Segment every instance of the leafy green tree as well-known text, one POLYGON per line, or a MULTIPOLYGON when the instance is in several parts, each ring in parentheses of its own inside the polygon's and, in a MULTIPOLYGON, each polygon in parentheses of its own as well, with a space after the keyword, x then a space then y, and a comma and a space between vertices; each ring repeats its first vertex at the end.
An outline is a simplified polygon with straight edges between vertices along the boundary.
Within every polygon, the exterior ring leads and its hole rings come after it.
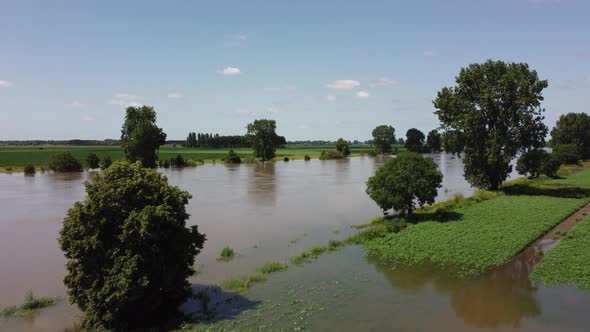
POLYGON ((336 142, 336 150, 346 156, 350 155, 350 143, 342 138, 339 138, 336 142))
POLYGON ((263 119, 259 119, 247 125, 247 136, 256 157, 263 161, 273 160, 275 154, 276 148, 279 147, 282 141, 276 133, 276 122, 273 120, 263 119))
POLYGON ((345 156, 342 152, 336 151, 322 151, 319 158, 320 160, 324 160, 339 159, 345 158, 345 156))
POLYGON ((51 156, 48 162, 48 168, 55 172, 82 172, 83 168, 82 163, 77 159, 69 152, 59 153, 51 156))
POLYGON ((111 157, 108 155, 101 160, 100 167, 103 171, 104 170, 111 166, 112 162, 113 164, 111 157))
POLYGON ((128 160, 131 162, 140 161, 144 167, 155 167, 157 163, 157 152, 160 146, 164 144, 166 139, 166 134, 156 124, 156 113, 152 107, 144 106, 138 107, 128 107, 126 110, 126 116, 125 121, 122 127, 122 132, 120 144, 124 151, 128 160))
POLYGON ((377 154, 389 154, 392 150, 392 145, 396 142, 395 133, 395 129, 391 126, 385 125, 381 125, 377 127, 372 131, 373 140, 373 144, 377 154))
POLYGON ((476 187, 496 190, 512 171, 510 163, 517 153, 544 147, 544 138, 547 133, 547 128, 543 123, 542 92, 548 85, 547 80, 539 80, 536 71, 530 70, 527 64, 496 62, 490 60, 482 64, 474 64, 462 69, 456 80, 456 86, 443 88, 434 102, 443 129, 453 133, 447 139, 459 139, 461 142, 452 142, 448 147, 459 153, 457 149, 463 146, 464 152, 465 176, 468 182, 476 187))
POLYGON ((239 164, 241 163, 241 159, 239 155, 232 149, 231 148, 228 152, 227 156, 224 159, 225 162, 229 164, 239 164))
POLYGON ((31 175, 35 174, 36 170, 34 165, 30 164, 27 164, 24 168, 24 174, 27 175, 31 175))
POLYGON ((87 155, 86 160, 86 166, 90 169, 95 169, 99 168, 100 160, 100 159, 95 153, 91 153, 87 155))
POLYGON ((553 149, 553 153, 560 162, 564 164, 575 164, 579 163, 580 159, 582 159, 582 155, 579 148, 576 144, 557 144, 559 145, 554 145, 553 149))
POLYGON ((397 139, 397 144, 401 145, 405 145, 405 141, 404 139, 400 137, 400 138, 397 139))
POLYGON ((374 176, 369 178, 366 190, 367 194, 373 199, 386 215, 388 210, 393 209, 397 211, 403 216, 411 217, 416 203, 422 206, 425 204, 432 204, 438 193, 437 189, 441 187, 442 180, 443 176, 432 159, 413 152, 401 152, 396 157, 390 159, 380 168, 379 168, 374 176))
POLYGON ((424 145, 425 135, 419 130, 415 128, 412 128, 407 131, 406 136, 405 145, 406 149, 410 151, 419 153, 423 151, 424 145))
POLYGON ((205 236, 199 233, 197 226, 187 227, 186 222, 189 217, 185 209, 191 196, 177 187, 169 185, 166 177, 153 169, 145 168, 139 163, 115 162, 103 172, 98 174, 86 183, 86 196, 84 200, 76 203, 67 213, 59 236, 59 246, 65 252, 67 274, 64 281, 68 289, 69 300, 77 305, 83 313, 83 326, 90 329, 114 331, 145 330, 155 327, 159 330, 180 316, 178 308, 191 294, 191 285, 186 279, 194 273, 195 258, 203 247, 205 236))
POLYGON ((546 157, 542 159, 540 169, 540 173, 545 175, 549 177, 556 177, 561 164, 560 160, 554 155, 556 154, 551 153, 546 156, 546 157))
POLYGON ((428 133, 427 138, 427 143, 426 143, 429 149, 433 152, 437 152, 441 151, 441 134, 436 130, 432 130, 428 133))
POLYGON ((524 175, 529 175, 534 178, 539 176, 541 173, 541 167, 544 161, 544 159, 549 158, 549 153, 542 149, 535 149, 522 154, 518 159, 516 165, 516 170, 519 174, 524 175))
POLYGON ((573 144, 577 147, 581 157, 585 159, 590 158, 590 116, 585 113, 567 113, 569 114, 561 115, 555 126, 551 132, 552 140, 552 144, 555 145, 573 144))

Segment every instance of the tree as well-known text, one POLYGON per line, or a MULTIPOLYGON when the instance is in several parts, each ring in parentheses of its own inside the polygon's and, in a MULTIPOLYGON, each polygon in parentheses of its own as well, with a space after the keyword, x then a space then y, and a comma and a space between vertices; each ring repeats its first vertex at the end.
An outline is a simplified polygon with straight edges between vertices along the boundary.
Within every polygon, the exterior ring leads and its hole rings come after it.
POLYGON ((540 169, 540 173, 545 175, 549 177, 556 177, 558 171, 561 165, 561 163, 559 159, 554 155, 556 154, 551 153, 546 156, 546 157, 542 159, 540 169))
POLYGON ((342 138, 339 138, 336 142, 336 150, 346 156, 350 155, 350 143, 342 138))
POLYGON ((394 210, 399 211, 400 215, 411 217, 416 203, 422 206, 425 204, 432 204, 437 195, 437 189, 441 187, 442 180, 443 176, 432 159, 413 152, 401 152, 396 157, 388 160, 382 167, 378 169, 375 175, 368 179, 366 193, 380 206, 386 216, 388 210, 393 208, 394 210))
POLYGON ((395 135, 395 129, 391 126, 385 125, 381 125, 377 127, 372 131, 373 140, 373 144, 375 148, 377 154, 386 154, 392 151, 392 144, 394 144, 396 140, 395 135))
POLYGON ((541 173, 541 168, 542 164, 546 158, 549 158, 549 153, 542 149, 537 149, 535 150, 531 150, 527 152, 522 154, 517 161, 516 166, 516 170, 519 174, 524 175, 529 175, 534 178, 539 176, 541 173))
POLYGON ((229 164, 239 164, 241 163, 241 159, 239 155, 232 149, 231 148, 228 152, 227 156, 224 159, 225 162, 229 164))
POLYGON ((110 156, 108 155, 104 157, 100 165, 100 167, 103 171, 104 170, 111 166, 112 162, 112 160, 110 156))
POLYGON ((519 153, 544 147, 544 138, 547 133, 547 128, 543 123, 542 92, 548 85, 547 80, 539 80, 536 71, 530 70, 527 64, 496 62, 490 60, 482 64, 474 64, 462 69, 456 80, 457 86, 443 88, 434 102, 442 128, 453 133, 448 138, 461 140, 448 145, 458 154, 457 148, 463 147, 464 151, 465 176, 468 182, 476 187, 496 190, 512 171, 511 160, 519 153))
POLYGON ((62 153, 56 154, 50 157, 48 164, 49 169, 55 172, 82 172, 83 168, 82 163, 77 159, 69 152, 62 153))
POLYGON ((415 128, 412 128, 407 131, 406 136, 405 146, 407 150, 418 153, 422 152, 425 138, 425 135, 419 130, 415 128))
POLYGON ((577 148, 582 158, 586 159, 590 157, 590 116, 585 113, 567 113, 569 114, 561 115, 554 128, 551 132, 552 140, 552 145, 574 144, 577 148))
POLYGON ((405 143, 405 140, 404 139, 400 137, 400 138, 397 139, 397 144, 402 145, 406 144, 405 143))
POLYGON ((64 280, 70 301, 78 306, 84 314, 83 327, 100 330, 147 330, 152 327, 161 327, 180 315, 178 308, 191 294, 191 285, 186 279, 195 272, 193 268, 195 257, 203 247, 205 236, 199 233, 197 226, 186 227, 186 222, 189 217, 185 209, 191 196, 177 187, 169 185, 165 176, 152 169, 142 167, 140 163, 115 162, 103 172, 96 175, 86 185, 86 196, 84 200, 76 203, 67 213, 59 236, 59 246, 65 252, 67 274, 64 280))
POLYGON ((121 144, 127 158, 131 162, 140 161, 144 167, 155 167, 157 163, 157 151, 161 145, 165 144, 166 135, 161 128, 156 126, 156 113, 152 107, 144 106, 138 107, 128 107, 126 110, 126 116, 125 121, 122 127, 121 144))
POLYGON ((559 145, 554 145, 553 149, 553 153, 560 162, 564 164, 576 164, 582 159, 582 155, 580 152, 580 150, 576 144, 557 144, 559 145))
POLYGON ((184 167, 186 166, 186 162, 180 153, 175 158, 171 158, 170 161, 171 165, 174 167, 184 167))
POLYGON ((276 149, 281 144, 281 140, 275 131, 276 129, 276 122, 273 120, 261 119, 247 125, 247 136, 256 157, 263 161, 271 160, 274 158, 276 149))
POLYGON ((90 169, 95 169, 99 168, 100 159, 99 158, 95 153, 91 153, 87 155, 86 160, 86 166, 90 169))
POLYGON ((436 130, 432 130, 428 133, 427 138, 427 143, 426 143, 429 149, 433 152, 437 152, 441 151, 441 137, 440 133, 436 130))

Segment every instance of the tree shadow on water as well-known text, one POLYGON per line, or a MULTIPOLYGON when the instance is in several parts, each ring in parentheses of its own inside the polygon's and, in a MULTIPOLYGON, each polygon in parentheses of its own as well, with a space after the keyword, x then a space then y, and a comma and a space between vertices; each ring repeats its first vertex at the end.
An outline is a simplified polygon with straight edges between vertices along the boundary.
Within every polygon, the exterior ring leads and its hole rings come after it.
POLYGON ((181 306, 181 310, 195 323, 214 323, 235 318, 242 312, 256 308, 262 301, 252 300, 238 293, 225 291, 219 286, 204 285, 192 284, 193 295, 191 299, 181 306))

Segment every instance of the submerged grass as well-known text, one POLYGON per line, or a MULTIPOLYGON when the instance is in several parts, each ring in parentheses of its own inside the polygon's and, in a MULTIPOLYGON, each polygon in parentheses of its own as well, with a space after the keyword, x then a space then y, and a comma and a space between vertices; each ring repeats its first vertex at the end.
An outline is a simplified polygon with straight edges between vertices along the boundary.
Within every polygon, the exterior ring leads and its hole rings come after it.
POLYGON ((271 262, 264 265, 257 269, 257 272, 261 274, 270 274, 272 273, 284 271, 288 269, 288 266, 284 264, 277 262, 271 262))
POLYGON ((31 290, 29 291, 25 297, 23 304, 16 306, 12 306, 4 308, 0 311, 0 317, 26 317, 32 315, 42 309, 57 304, 62 298, 54 297, 35 297, 31 290))
POLYGON ((220 253, 219 257, 216 259, 219 261, 229 261, 234 258, 235 254, 235 253, 232 247, 227 246, 225 247, 224 247, 220 253))
MULTIPOLYGON (((409 227, 398 233, 392 233, 381 236, 386 231, 377 227, 370 229, 375 234, 359 235, 358 242, 362 243, 374 254, 397 264, 417 264, 431 262, 444 267, 458 269, 461 274, 474 275, 479 274, 490 268, 502 265, 536 239, 586 203, 587 199, 558 198, 543 196, 501 196, 483 201, 478 204, 468 204, 452 211, 456 220, 452 222, 423 221, 409 227)), ((470 200, 457 198, 458 202, 470 200)))
POLYGON ((229 290, 232 290, 238 293, 242 293, 246 292, 249 288, 255 284, 259 283, 263 283, 267 281, 266 277, 259 273, 256 273, 249 276, 236 279, 231 279, 227 280, 222 283, 222 287, 229 290))
POLYGON ((560 243, 555 248, 551 249, 536 267, 531 275, 531 279, 547 286, 554 286, 563 284, 569 285, 590 291, 590 217, 587 216, 584 220, 579 223, 574 229, 570 230, 560 243))

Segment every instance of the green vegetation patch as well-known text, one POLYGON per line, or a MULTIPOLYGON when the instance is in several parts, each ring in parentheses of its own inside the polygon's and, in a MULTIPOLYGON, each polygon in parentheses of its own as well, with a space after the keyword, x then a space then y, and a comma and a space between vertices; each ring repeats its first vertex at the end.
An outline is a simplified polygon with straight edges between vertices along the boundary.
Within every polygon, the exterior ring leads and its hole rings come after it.
POLYGON ((410 226, 398 233, 375 238, 363 243, 371 252, 387 260, 400 264, 410 265, 430 262, 445 267, 457 269, 460 274, 476 275, 490 268, 502 265, 532 242, 586 203, 585 199, 558 198, 545 196, 526 196, 502 196, 452 211, 455 220, 445 222, 425 221, 410 226))
POLYGON ((269 274, 277 272, 284 271, 288 269, 288 266, 284 264, 277 262, 270 262, 257 269, 257 272, 261 274, 269 274))
POLYGON ((586 217, 583 221, 578 224, 573 230, 569 231, 564 239, 555 248, 551 249, 536 267, 531 275, 531 279, 547 286, 553 286, 565 284, 577 287, 586 290, 590 290, 590 217, 586 217))
POLYGON ((590 188, 590 168, 571 174, 566 178, 550 180, 545 182, 545 184, 549 185, 572 186, 590 188))
POLYGON ((263 283, 267 281, 266 277, 259 273, 256 273, 249 276, 236 279, 231 279, 227 280, 222 283, 222 287, 225 289, 232 290, 238 293, 242 293, 246 292, 249 288, 255 284, 259 283, 263 283))
POLYGON ((61 301, 61 298, 55 297, 35 297, 30 290, 25 297, 23 304, 16 306, 12 306, 3 308, 0 312, 0 317, 27 317, 32 315, 44 308, 55 305, 57 302, 61 301))
POLYGON ((219 261, 228 261, 234 258, 235 254, 235 253, 232 247, 227 246, 225 247, 224 247, 220 253, 219 257, 216 259, 219 261))

